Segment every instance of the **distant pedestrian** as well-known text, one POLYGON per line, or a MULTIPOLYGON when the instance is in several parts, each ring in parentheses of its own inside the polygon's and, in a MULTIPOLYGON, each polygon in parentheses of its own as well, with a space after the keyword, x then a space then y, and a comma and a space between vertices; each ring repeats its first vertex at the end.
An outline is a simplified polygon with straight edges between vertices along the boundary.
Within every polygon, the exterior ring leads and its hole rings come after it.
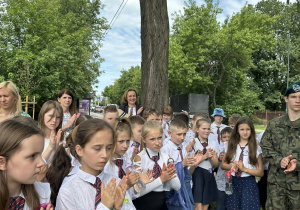
POLYGON ((121 101, 122 105, 118 108, 124 111, 126 113, 130 114, 130 116, 137 115, 138 115, 142 116, 143 112, 143 107, 137 105, 138 97, 136 90, 132 89, 127 89, 129 90, 126 90, 122 97, 121 101))

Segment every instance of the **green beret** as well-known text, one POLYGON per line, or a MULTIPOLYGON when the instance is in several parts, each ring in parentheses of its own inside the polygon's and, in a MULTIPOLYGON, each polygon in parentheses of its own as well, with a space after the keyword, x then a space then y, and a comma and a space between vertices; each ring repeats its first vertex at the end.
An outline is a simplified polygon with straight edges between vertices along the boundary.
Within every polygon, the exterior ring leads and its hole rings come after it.
POLYGON ((286 89, 284 96, 288 96, 289 94, 294 93, 300 92, 300 82, 296 82, 292 84, 286 89))

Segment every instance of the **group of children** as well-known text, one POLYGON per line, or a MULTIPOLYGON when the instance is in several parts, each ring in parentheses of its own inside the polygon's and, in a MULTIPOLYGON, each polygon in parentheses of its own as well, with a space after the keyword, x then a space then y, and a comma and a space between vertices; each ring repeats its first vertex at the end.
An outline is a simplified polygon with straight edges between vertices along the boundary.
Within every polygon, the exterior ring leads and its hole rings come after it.
MULTIPOLYGON (((31 118, 19 117, 3 121, 0 125, 0 180, 1 184, 0 197, 0 209, 72 209, 131 209, 154 210, 165 209, 208 209, 210 204, 217 200, 217 209, 259 209, 259 197, 255 177, 263 177, 261 150, 255 138, 255 132, 253 124, 249 118, 234 116, 229 119, 229 124, 234 124, 232 129, 222 124, 222 120, 225 116, 222 109, 215 109, 213 116, 215 120, 212 125, 208 115, 204 114, 195 114, 189 126, 189 116, 182 112, 173 117, 173 112, 171 107, 164 108, 162 114, 153 109, 145 109, 142 116, 125 116, 114 106, 109 106, 104 109, 103 120, 90 118, 90 116, 71 114, 63 125, 65 109, 61 101, 48 101, 42 107, 39 116, 38 127, 31 118), (225 195, 225 174, 229 170, 232 176, 233 194, 225 195)), ((63 104, 68 107, 72 104, 72 100, 63 104)))

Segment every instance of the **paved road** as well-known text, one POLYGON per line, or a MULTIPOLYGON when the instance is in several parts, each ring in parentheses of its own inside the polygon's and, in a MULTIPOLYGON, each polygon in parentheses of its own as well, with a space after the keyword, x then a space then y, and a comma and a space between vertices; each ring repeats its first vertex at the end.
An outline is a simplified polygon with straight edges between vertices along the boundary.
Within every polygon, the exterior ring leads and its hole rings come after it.
POLYGON ((103 117, 103 113, 98 113, 90 112, 90 114, 93 118, 97 118, 102 119, 103 117))

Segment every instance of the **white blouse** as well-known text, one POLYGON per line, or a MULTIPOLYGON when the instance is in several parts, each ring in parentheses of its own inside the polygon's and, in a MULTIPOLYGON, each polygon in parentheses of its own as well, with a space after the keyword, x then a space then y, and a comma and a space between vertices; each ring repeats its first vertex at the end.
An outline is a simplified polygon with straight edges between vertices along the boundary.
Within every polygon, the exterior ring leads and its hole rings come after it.
MULTIPOLYGON (((56 210, 80 210, 95 209, 95 203, 96 189, 92 185, 96 182, 96 177, 92 175, 81 170, 79 167, 75 166, 73 169, 65 179, 60 189, 57 197, 56 210)), ((115 177, 102 171, 98 176, 105 185, 106 187, 112 178, 116 178, 116 183, 118 184, 120 180, 118 177, 115 177)), ((122 209, 135 209, 131 199, 126 191, 125 199, 127 199, 128 203, 123 202, 122 209)), ((110 210, 106 206, 101 203, 97 206, 97 210, 110 210)))
MULTIPOLYGON (((50 154, 48 158, 48 160, 46 160, 46 161, 49 167, 50 163, 51 164, 53 157, 55 153, 55 150, 53 149, 50 154)), ((42 154, 43 154, 49 145, 50 143, 50 139, 45 138, 44 141, 44 149, 42 154)))
MULTIPOLYGON (((49 203, 50 201, 50 197, 51 193, 50 184, 48 183, 34 182, 34 186, 36 190, 39 197, 40 203, 41 204, 45 203, 49 203)), ((33 210, 27 205, 26 200, 25 200, 25 204, 23 210, 33 210)), ((22 191, 20 195, 20 196, 25 199, 25 196, 24 195, 22 191)))
MULTIPOLYGON (((172 141, 168 141, 166 145, 165 145, 161 148, 161 152, 168 154, 174 161, 174 164, 177 164, 178 162, 182 162, 182 161, 179 150, 177 148, 179 147, 175 145, 172 141)), ((182 146, 182 144, 178 146, 181 148, 182 152, 183 160, 186 157, 187 153, 186 149, 182 146)))
MULTIPOLYGON (((213 168, 213 167, 209 159, 208 159, 206 160, 205 160, 199 164, 198 163, 198 167, 200 167, 204 169, 209 170, 213 168)), ((214 151, 218 152, 218 148, 215 141, 212 141, 208 140, 208 147, 207 145, 206 149, 210 149, 209 148, 214 150, 214 151)), ((195 138, 195 144, 194 146, 195 152, 198 150, 202 151, 203 149, 203 147, 198 138, 195 138)))
MULTIPOLYGON (((146 188, 143 192, 136 196, 142 196, 152 191, 159 192, 165 191, 169 191, 170 189, 171 188, 177 191, 179 190, 181 186, 179 178, 176 175, 176 177, 167 182, 163 184, 160 178, 161 177, 156 178, 153 182, 146 184, 146 188)), ((155 163, 147 154, 146 149, 144 149, 137 155, 141 157, 141 161, 137 162, 134 162, 134 165, 138 167, 137 170, 139 170, 143 169, 143 172, 145 172, 149 169, 151 169, 152 170, 155 163)), ((163 168, 163 163, 167 164, 169 157, 169 155, 162 152, 159 152, 160 159, 157 162, 161 168, 162 170, 163 168)), ((150 157, 158 155, 158 153, 151 150, 147 148, 148 154, 149 152, 150 157)))
MULTIPOLYGON (((257 167, 253 165, 250 164, 249 157, 249 149, 248 145, 247 145, 244 150, 243 155, 243 163, 246 168, 251 169, 257 169, 257 167)), ((236 153, 232 159, 234 161, 239 161, 239 157, 241 152, 241 149, 239 145, 237 145, 236 153)), ((257 159, 258 157, 262 152, 261 146, 257 145, 257 150, 256 155, 257 159)), ((251 176, 250 174, 243 172, 241 173, 241 177, 246 177, 251 176)), ((228 145, 226 145, 225 148, 225 152, 226 154, 227 150, 228 145)), ((235 176, 235 172, 230 173, 234 176, 235 176)))
MULTIPOLYGON (((104 172, 112 175, 118 177, 119 168, 118 167, 114 162, 107 162, 104 168, 104 172)), ((124 155, 123 157, 122 155, 120 159, 123 159, 123 163, 122 168, 126 174, 126 170, 127 166, 132 165, 131 161, 129 160, 131 159, 128 160, 127 156, 124 155)), ((114 161, 117 158, 113 158, 114 161)))
MULTIPOLYGON (((134 148, 135 142, 131 140, 130 141, 129 147, 124 156, 126 156, 126 159, 131 162, 131 159, 130 159, 132 155, 133 151, 135 147, 134 148)), ((139 152, 141 148, 141 144, 139 147, 139 152)))
POLYGON ((195 137, 195 133, 190 129, 189 129, 186 134, 186 136, 184 140, 184 145, 186 145, 186 147, 189 143, 189 142, 193 141, 193 140, 195 137))

